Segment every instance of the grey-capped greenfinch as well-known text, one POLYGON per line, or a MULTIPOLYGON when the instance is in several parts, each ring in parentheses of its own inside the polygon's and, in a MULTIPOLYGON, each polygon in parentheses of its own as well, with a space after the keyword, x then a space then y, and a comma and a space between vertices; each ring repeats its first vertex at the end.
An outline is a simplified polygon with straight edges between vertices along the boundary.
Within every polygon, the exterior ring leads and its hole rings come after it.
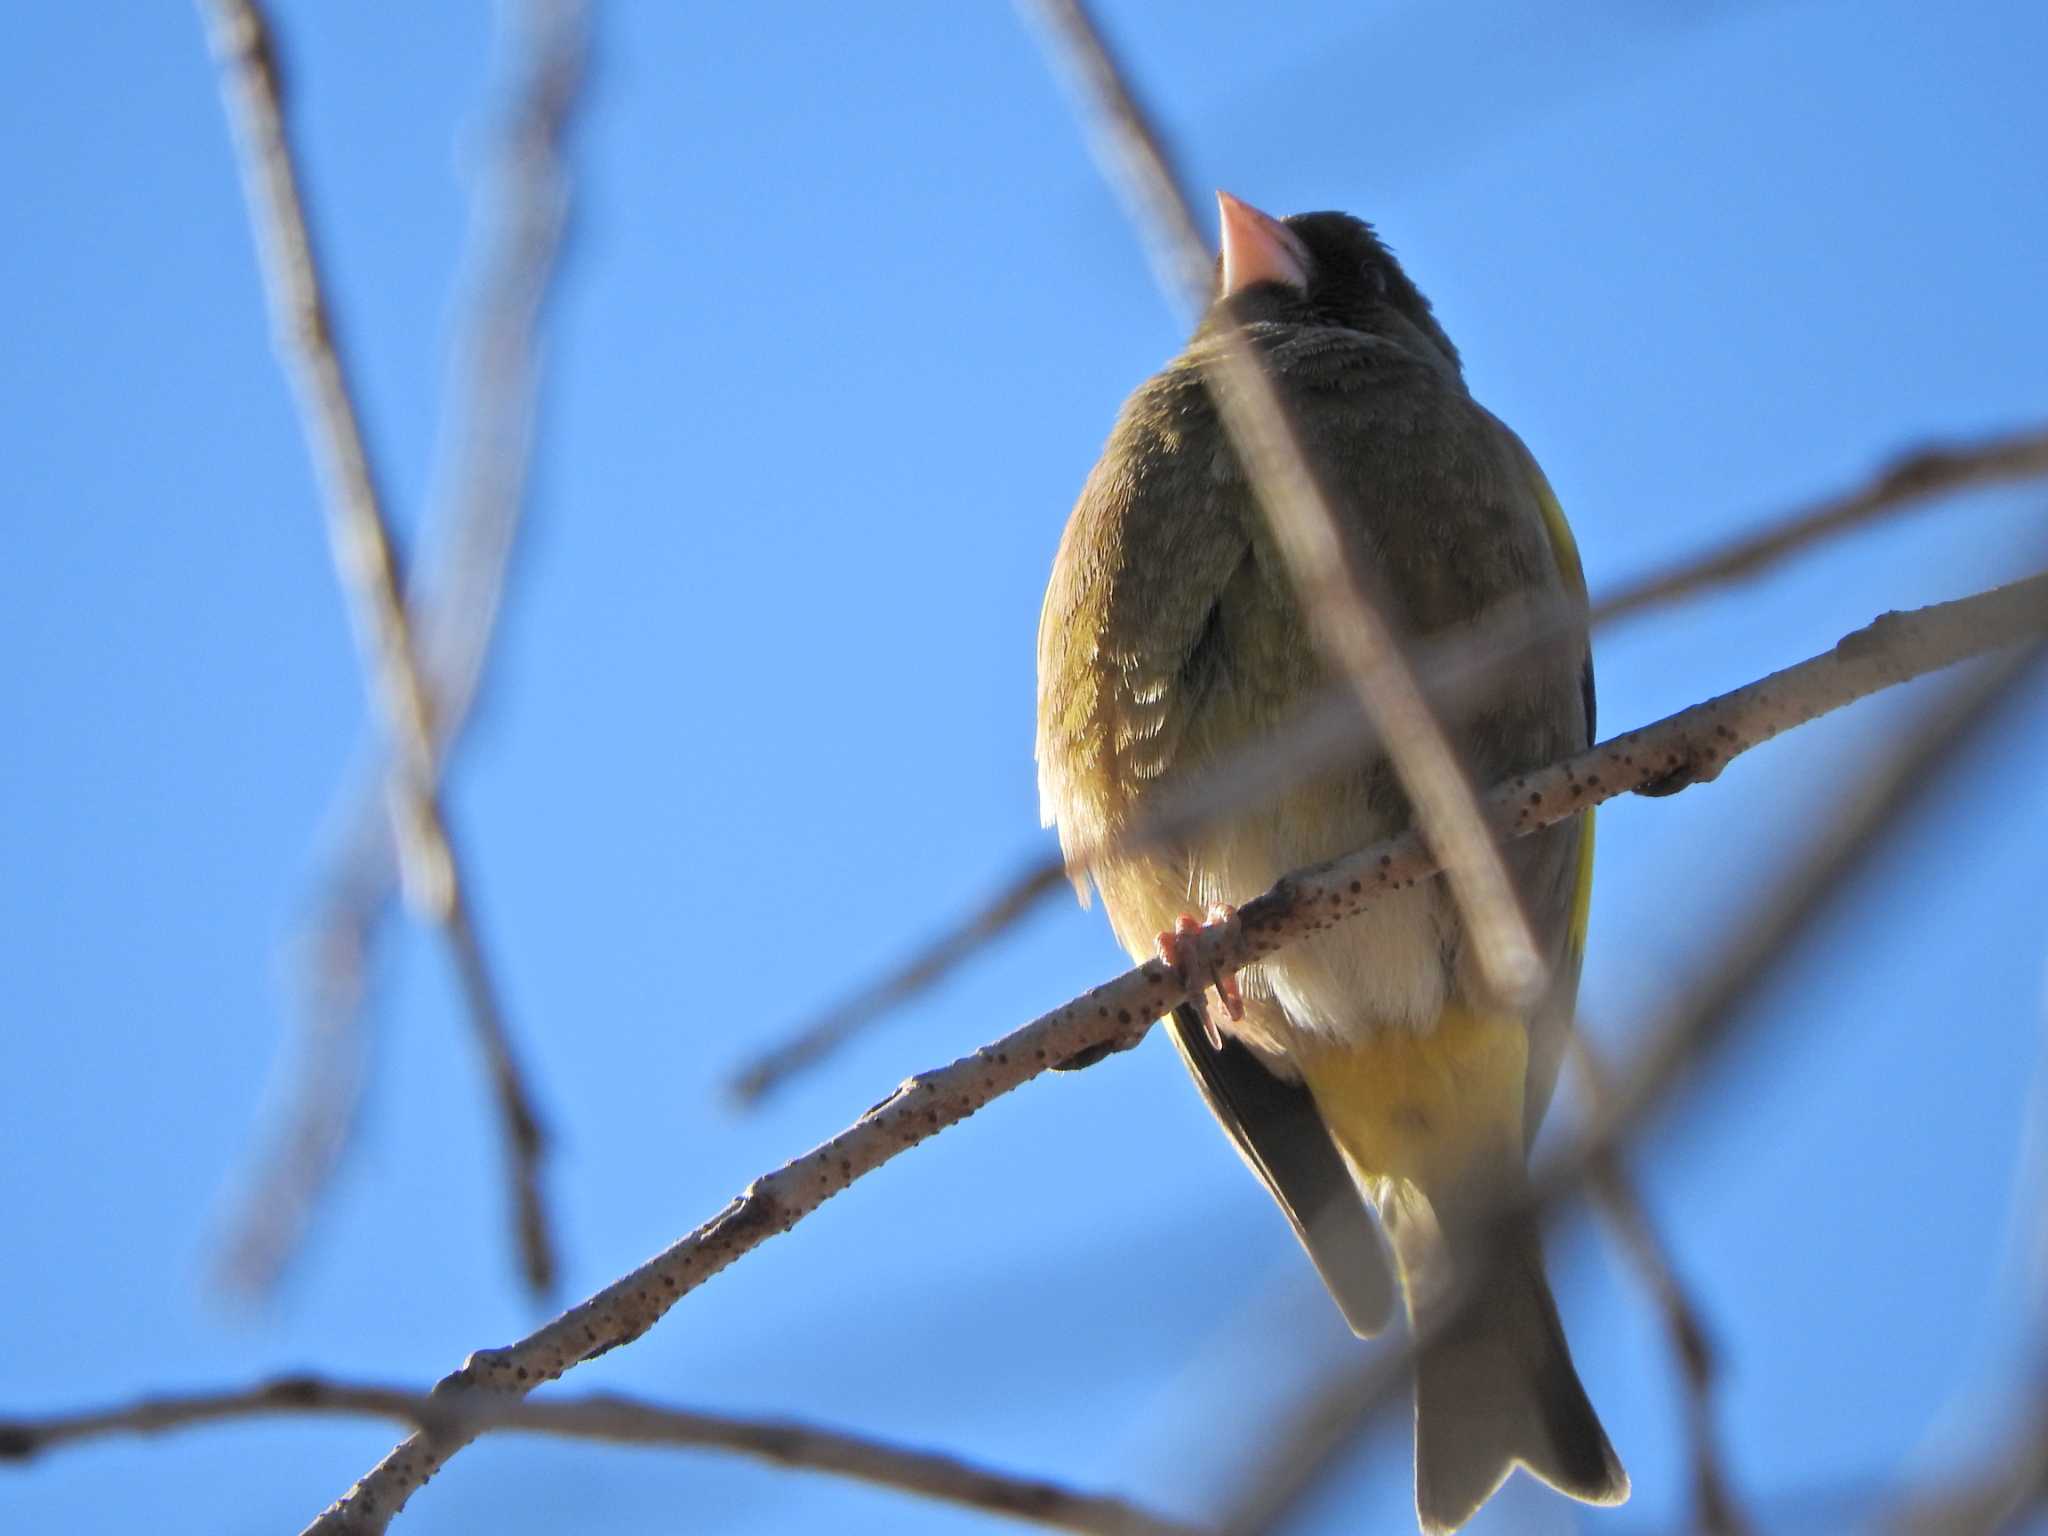
MULTIPOLYGON (((1468 393, 1458 354, 1418 290, 1366 223, 1329 211, 1276 220, 1225 194, 1215 301, 1186 350, 1132 394, 1077 502, 1059 548, 1040 624, 1037 753, 1043 809, 1069 853, 1106 845, 1207 767, 1279 727, 1332 683, 1202 375, 1222 323, 1235 322, 1267 370, 1358 556, 1377 576, 1393 627, 1410 642, 1451 641, 1532 600, 1579 617, 1518 659, 1510 681, 1452 724, 1470 774, 1485 785, 1582 750, 1593 738, 1594 695, 1579 558, 1556 500, 1527 448, 1468 393)), ((1355 1332, 1370 1336, 1389 1322, 1397 1275, 1411 1324, 1431 1324, 1434 1304, 1477 1286, 1418 1362, 1415 1384, 1416 1500, 1423 1531, 1459 1528, 1518 1464, 1574 1499, 1618 1504, 1630 1485, 1574 1369, 1532 1223, 1499 1236, 1497 1217, 1526 1186, 1526 1152, 1553 1091, 1571 1022, 1593 873, 1590 815, 1504 847, 1510 877, 1556 978, 1542 1005, 1519 1012, 1489 1000, 1445 882, 1431 880, 1383 898, 1361 917, 1288 946, 1219 987, 1225 1010, 1183 1006, 1167 1027, 1211 1108, 1281 1207, 1355 1332), (1492 1237, 1483 1274, 1459 1272, 1481 1222, 1492 1237)), ((1365 846, 1409 825, 1409 805, 1385 757, 1365 755, 1267 802, 1229 814, 1169 847, 1101 859, 1093 874, 1119 942, 1140 961, 1167 953, 1195 916, 1260 893, 1286 871, 1365 846)))

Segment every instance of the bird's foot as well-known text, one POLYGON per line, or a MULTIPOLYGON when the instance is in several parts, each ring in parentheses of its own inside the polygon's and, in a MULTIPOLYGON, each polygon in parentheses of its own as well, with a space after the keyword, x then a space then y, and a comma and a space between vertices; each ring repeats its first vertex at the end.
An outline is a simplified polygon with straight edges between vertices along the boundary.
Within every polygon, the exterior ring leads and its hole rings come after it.
MULTIPOLYGON (((1195 985, 1180 955, 1181 941, 1204 930, 1203 920, 1191 914, 1182 914, 1173 930, 1161 932, 1157 937, 1159 958, 1187 985, 1195 985)), ((1052 1070, 1063 1072, 1081 1070, 1134 1046, 1143 1038, 1145 1027, 1137 1027, 1121 1037, 1091 1046, 1054 1064, 1052 1070)), ((1206 985, 1213 987, 1232 1021, 1244 1018, 1242 995, 1234 973, 1218 970, 1210 974, 1206 985)), ((1202 1015, 1208 1041, 1217 1051, 1223 1048, 1223 1037, 1199 992, 1191 1001, 1202 1015)), ((1218 903, 1208 908, 1209 923, 1229 922, 1236 918, 1236 907, 1218 903)))
MULTIPOLYGON (((1205 923, 1192 914, 1183 913, 1178 920, 1175 929, 1157 934, 1158 953, 1161 959, 1192 986, 1196 978, 1189 975, 1180 954, 1180 942, 1203 931, 1205 923)), ((1244 1017, 1244 1007, 1240 988, 1234 972, 1215 970, 1209 980, 1231 1021, 1241 1021, 1244 1017)), ((1203 992, 1198 990, 1192 1002, 1203 1015, 1206 1035, 1212 1047, 1221 1051, 1223 1042, 1220 1029, 1208 1010, 1203 992)), ((1207 907, 1208 923, 1228 923, 1236 918, 1236 907, 1219 903, 1207 907)))

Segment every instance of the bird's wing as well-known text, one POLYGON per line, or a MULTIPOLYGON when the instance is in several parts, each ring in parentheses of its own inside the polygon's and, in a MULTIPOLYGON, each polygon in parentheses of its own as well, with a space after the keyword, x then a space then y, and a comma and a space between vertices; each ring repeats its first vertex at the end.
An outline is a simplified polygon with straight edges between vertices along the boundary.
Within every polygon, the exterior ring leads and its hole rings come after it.
MULTIPOLYGON (((1159 378, 1136 396, 1080 496, 1061 543, 1039 625, 1037 758, 1043 820, 1057 825, 1071 868, 1081 850, 1100 845, 1126 828, 1137 804, 1175 767, 1186 730, 1207 692, 1215 647, 1211 644, 1222 593, 1251 554, 1240 501, 1219 490, 1208 456, 1184 445, 1205 435, 1187 426, 1198 379, 1190 370, 1159 378)), ((1086 901, 1085 879, 1076 870, 1076 883, 1086 901)))
MULTIPOLYGON (((1574 823, 1579 841, 1568 921, 1553 962, 1555 981, 1551 997, 1531 1026, 1530 1057, 1525 1106, 1526 1135, 1532 1139, 1552 1093, 1572 1024, 1590 914, 1595 839, 1594 812, 1589 809, 1574 823)), ((1575 540, 1557 496, 1534 457, 1515 433, 1495 421, 1538 507, 1567 595, 1584 609, 1588 592, 1575 540)), ((1596 738, 1596 705, 1594 671, 1589 642, 1583 639, 1580 675, 1583 712, 1583 745, 1591 746, 1596 738)))
POLYGON ((1191 1005, 1182 1005, 1168 1022, 1169 1033, 1213 1113, 1229 1133, 1237 1149, 1280 1206, 1353 1331, 1364 1338, 1384 1330, 1393 1310, 1394 1282, 1387 1258, 1344 1160, 1327 1131, 1307 1087, 1276 1077, 1244 1044, 1226 1038, 1220 1050, 1209 1042, 1201 1017, 1191 1005))

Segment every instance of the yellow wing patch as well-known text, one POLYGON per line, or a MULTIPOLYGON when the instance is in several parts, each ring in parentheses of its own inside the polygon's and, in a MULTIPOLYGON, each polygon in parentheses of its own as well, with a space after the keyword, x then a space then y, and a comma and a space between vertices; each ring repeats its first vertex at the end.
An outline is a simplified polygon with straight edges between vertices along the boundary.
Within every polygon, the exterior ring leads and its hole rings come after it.
MULTIPOLYGON (((1568 591, 1582 603, 1587 600, 1587 589, 1575 538, 1556 494, 1534 456, 1510 429, 1500 425, 1536 496, 1556 563, 1568 591)), ((1578 867, 1567 943, 1573 956, 1584 954, 1589 923, 1595 843, 1594 814, 1590 809, 1583 814, 1578 867)), ((1593 726, 1590 676, 1589 672, 1587 707, 1589 736, 1593 726)))
POLYGON ((1589 808, 1582 816, 1579 863, 1574 891, 1567 945, 1571 953, 1582 956, 1585 951, 1589 925, 1594 866, 1595 834, 1595 812, 1589 808))
POLYGON ((1503 426, 1537 497, 1555 559, 1569 591, 1582 600, 1588 595, 1581 562, 1575 539, 1559 500, 1538 463, 1521 440, 1503 426))

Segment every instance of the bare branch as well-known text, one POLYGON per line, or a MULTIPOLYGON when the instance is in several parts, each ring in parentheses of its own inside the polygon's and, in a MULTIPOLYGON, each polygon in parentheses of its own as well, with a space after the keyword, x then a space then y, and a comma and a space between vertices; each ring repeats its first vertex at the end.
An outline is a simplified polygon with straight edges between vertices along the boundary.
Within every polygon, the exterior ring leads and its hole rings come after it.
MULTIPOLYGON (((2048 1504, 2048 1420, 2042 1400, 2021 1395, 2008 1405, 2010 1434, 1975 1457, 1973 1464, 1944 1476, 1902 1478, 1879 1472, 1812 1485, 1786 1487, 1755 1500, 1762 1528, 1768 1531, 1884 1532, 1892 1536, 2006 1536, 2039 1529, 2038 1516, 2048 1504)), ((1674 1536, 1692 1527, 1673 1524, 1674 1536)))
POLYGON ((399 824, 409 892, 423 913, 439 921, 449 905, 450 859, 445 827, 434 804, 429 702, 413 658, 408 624, 399 595, 396 559, 321 282, 284 119, 281 79, 272 30, 257 0, 200 0, 223 77, 224 94, 239 148, 278 352, 299 395, 303 425, 323 481, 330 542, 375 706, 401 765, 399 824))
MULTIPOLYGON (((1594 627, 1744 576, 1879 516, 1951 491, 2048 475, 2048 429, 2038 428, 1968 447, 1926 446, 1905 454, 1863 484, 1815 505, 1787 514, 1756 534, 1690 558, 1669 570, 1634 580, 1591 606, 1594 627)), ((749 1104, 826 1056, 864 1026, 928 988, 1031 910, 1038 900, 1062 887, 1063 861, 1056 855, 1030 861, 960 922, 916 950, 904 962, 850 995, 747 1063, 733 1078, 732 1093, 749 1104)), ((1365 751, 1378 737, 1324 700, 1303 710, 1295 725, 1215 765, 1190 801, 1227 809, 1250 802, 1253 788, 1274 794, 1318 772, 1341 754, 1365 751)), ((1493 644, 1463 642, 1426 649, 1417 670, 1431 686, 1443 684, 1454 668, 1474 669, 1493 644)), ((1487 663, 1495 666, 1558 635, 1565 615, 1534 615, 1487 663)), ((1156 821, 1117 841, 1115 853, 1150 845, 1162 832, 1156 821)), ((1170 819, 1179 827, 1199 820, 1191 811, 1177 810, 1170 819)))
POLYGON ((2048 1502, 2048 1410, 2048 1403, 2021 1411, 2019 1429, 1972 1474, 1956 1478, 1946 1487, 1930 1490, 1907 1489, 1891 1498, 1892 1509, 1879 1511, 1871 1527, 1905 1536, 2018 1536, 2048 1502))
POLYGON ((1343 1451, 1392 1410, 1407 1379, 1408 1349, 1380 1350, 1365 1363, 1333 1370, 1304 1394, 1290 1413, 1266 1434, 1264 1451, 1242 1489, 1231 1499, 1218 1528, 1222 1536, 1261 1536, 1282 1529, 1343 1451))
MULTIPOLYGON (((1433 711, 1386 615, 1376 573, 1361 563, 1282 405, 1277 388, 1249 341, 1235 325, 1224 325, 1202 363, 1205 381, 1278 546, 1315 642, 1357 694, 1416 813, 1419 826, 1444 853, 1446 880, 1463 916, 1483 980, 1493 995, 1514 1006, 1532 1002, 1547 986, 1546 967, 1456 751, 1433 711)), ((1196 317, 1207 307, 1211 286, 1208 251, 1157 134, 1081 0, 1029 0, 1028 7, 1072 79, 1096 130, 1105 170, 1124 191, 1127 208, 1147 239, 1166 292, 1196 317)))
POLYGON ((40 1419, 0 1421, 0 1460, 28 1460, 45 1452, 113 1435, 162 1433, 224 1421, 263 1417, 343 1416, 397 1419, 433 1434, 523 1432, 617 1444, 683 1447, 725 1451, 787 1467, 836 1475, 1058 1529, 1108 1536, 1193 1536, 1191 1528, 1112 1497, 1080 1493, 1049 1481, 1011 1476, 959 1458, 800 1422, 704 1414, 611 1394, 520 1401, 479 1392, 421 1393, 399 1388, 300 1376, 281 1378, 247 1389, 147 1397, 122 1406, 40 1419))
MULTIPOLYGON (((1058 1063, 1105 1044, 1129 1044, 1188 995, 1177 973, 1156 960, 1109 981, 949 1066, 915 1076, 845 1131, 751 1185, 714 1219, 514 1346, 475 1353, 442 1387, 521 1396, 574 1366, 643 1335, 677 1300, 766 1239, 788 1229, 848 1184, 1058 1063)), ((1682 770, 1705 780, 1745 749, 1861 696, 2048 631, 2048 573, 1982 594, 1908 614, 1890 613, 1822 655, 1600 745, 1561 764, 1502 783, 1487 798, 1488 817, 1502 835, 1525 835, 1682 770)), ((1288 876, 1239 910, 1237 919, 1191 937, 1185 975, 1242 969, 1296 938, 1363 911, 1378 895, 1435 874, 1439 867, 1413 832, 1288 876)), ((466 1442, 463 1435, 412 1435, 307 1528, 327 1536, 381 1532, 408 1497, 466 1442)), ((1662 1040, 1644 1070, 1626 1079, 1594 1134, 1613 1136, 1646 1110, 1678 1059, 1662 1040)), ((1538 1185, 1548 1201, 1561 1193, 1551 1182, 1538 1185)))
POLYGON ((439 454, 446 464, 446 548, 422 564, 408 597, 435 692, 436 752, 445 761, 466 722, 482 679, 525 506, 541 386, 540 324, 555 290, 571 226, 568 138, 586 99, 591 22, 588 0, 520 0, 504 9, 505 47, 517 57, 516 73, 476 195, 472 220, 475 271, 462 341, 453 363, 439 454))
POLYGON ((1055 857, 1035 861, 969 915, 913 954, 906 963, 839 1002, 784 1041, 754 1057, 733 1079, 729 1091, 742 1104, 753 1103, 783 1082, 821 1060, 862 1027, 931 986, 1028 912, 1042 897, 1067 885, 1063 863, 1055 857))
POLYGON ((1190 199, 1174 167, 1166 143, 1130 89, 1124 72, 1081 0, 1018 0, 1020 10, 1039 30, 1052 62, 1067 76, 1104 174, 1121 193, 1161 290, 1193 322, 1207 306, 1214 268, 1190 199))
POLYGON ((272 1290, 299 1242, 352 1134, 368 1069, 369 1035, 364 1015, 370 952, 390 911, 387 899, 393 874, 387 820, 371 805, 373 838, 360 842, 326 874, 316 899, 316 917, 297 934, 288 962, 297 993, 293 1037, 275 1125, 237 1197, 214 1273, 218 1285, 248 1297, 272 1290))
POLYGON ((422 917, 443 927, 455 956, 470 1019, 494 1089, 508 1152, 524 1266, 530 1285, 543 1294, 553 1284, 554 1260, 539 1184, 542 1137, 469 908, 461 866, 439 802, 432 705, 420 671, 400 590, 397 560, 325 296, 287 130, 273 31, 258 0, 199 0, 222 74, 223 92, 238 145, 279 356, 299 395, 302 423, 322 478, 330 544, 371 693, 394 759, 388 788, 407 899, 422 917))
POLYGON ((1966 445, 1927 445, 1900 456, 1859 487, 1778 518, 1760 529, 1666 571, 1644 576, 1607 595, 1592 607, 1593 623, 1601 623, 1753 576, 1823 540, 1843 534, 1939 496, 1974 487, 2023 481, 2048 475, 2048 429, 2038 428, 1966 445))
MULTIPOLYGON (((1714 1392, 1718 1361, 1707 1327, 1680 1277, 1616 1148, 1591 1158, 1586 1177, 1588 1193, 1655 1305, 1666 1331, 1683 1385, 1693 1469, 1695 1528, 1707 1536, 1745 1536, 1751 1528, 1736 1499, 1714 1416, 1714 1392)), ((1572 1057, 1597 1115, 1608 1091, 1606 1073, 1579 1029, 1572 1034, 1572 1057)))

